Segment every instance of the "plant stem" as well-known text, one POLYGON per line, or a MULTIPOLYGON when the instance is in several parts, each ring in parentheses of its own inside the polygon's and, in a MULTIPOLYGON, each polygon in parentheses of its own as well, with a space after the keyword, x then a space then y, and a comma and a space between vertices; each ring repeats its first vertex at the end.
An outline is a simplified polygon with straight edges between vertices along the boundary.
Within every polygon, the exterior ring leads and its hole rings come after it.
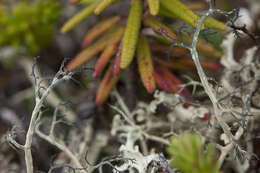
MULTIPOLYGON (((53 88, 61 82, 67 78, 62 78, 60 79, 54 78, 51 84, 43 94, 42 97, 39 97, 39 95, 36 95, 36 104, 32 113, 29 128, 26 135, 26 141, 24 146, 25 156, 26 165, 27 173, 33 173, 33 162, 31 150, 32 142, 38 116, 43 103, 43 102, 49 94, 53 88)), ((39 90, 38 86, 35 86, 37 91, 38 88, 39 90)))

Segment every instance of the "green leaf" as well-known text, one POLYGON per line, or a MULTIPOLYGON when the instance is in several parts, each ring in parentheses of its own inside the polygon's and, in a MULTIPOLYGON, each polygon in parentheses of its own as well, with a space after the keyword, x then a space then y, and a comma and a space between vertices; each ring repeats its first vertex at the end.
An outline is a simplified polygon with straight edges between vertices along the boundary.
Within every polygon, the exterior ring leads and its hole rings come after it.
POLYGON ((150 11, 150 13, 154 16, 156 16, 159 12, 160 4, 159 0, 147 0, 150 11))
POLYGON ((218 173, 220 168, 220 166, 218 162, 217 161, 215 153, 215 148, 213 144, 210 144, 206 152, 204 152, 205 145, 203 139, 199 135, 186 132, 185 132, 181 135, 176 137, 172 137, 170 146, 167 150, 171 157, 171 164, 170 162, 171 167, 175 168, 179 170, 184 173, 218 173))
POLYGON ((124 34, 123 41, 122 50, 122 54, 120 64, 120 68, 124 69, 128 67, 132 61, 134 56, 138 39, 140 27, 141 27, 142 9, 143 3, 142 5, 142 0, 134 0, 131 6, 131 7, 127 23, 127 26, 124 34))
POLYGON ((94 11, 100 1, 101 0, 96 0, 96 1, 92 3, 88 6, 82 10, 78 13, 65 23, 61 29, 61 32, 64 33, 68 32, 69 31, 75 27, 82 22, 92 14, 93 14, 94 11))

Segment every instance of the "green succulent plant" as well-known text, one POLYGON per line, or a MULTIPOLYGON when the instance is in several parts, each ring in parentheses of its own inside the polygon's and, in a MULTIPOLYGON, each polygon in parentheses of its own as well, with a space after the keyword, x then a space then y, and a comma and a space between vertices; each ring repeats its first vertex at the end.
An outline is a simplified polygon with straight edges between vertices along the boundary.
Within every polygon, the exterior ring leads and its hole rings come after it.
POLYGON ((12 4, 10 8, 6 1, 6 3, 2 3, 0 7, 0 34, 1 32, 0 41, 0 46, 10 46, 25 47, 30 55, 36 55, 39 51, 47 46, 51 43, 52 39, 55 29, 58 18, 60 14, 60 7, 58 3, 54 0, 37 0, 36 2, 32 3, 23 0, 14 5, 12 4))
MULTIPOLYGON (((170 45, 174 42, 183 42, 190 45, 192 41, 192 36, 182 31, 180 36, 178 29, 170 27, 160 21, 163 18, 169 18, 182 21, 190 25, 191 27, 196 28, 199 22, 201 17, 192 11, 193 8, 197 10, 198 6, 195 8, 191 5, 185 5, 178 0, 131 0, 131 5, 126 22, 122 22, 126 17, 118 16, 114 16, 99 22, 87 33, 83 43, 83 50, 67 65, 67 70, 72 70, 77 69, 91 60, 101 52, 100 56, 95 67, 94 77, 97 78, 101 76, 106 66, 110 65, 100 85, 95 102, 100 105, 108 98, 110 92, 119 79, 121 74, 133 61, 136 55, 141 80, 144 86, 149 93, 153 93, 157 87, 167 92, 174 93, 178 92, 180 88, 179 85, 183 83, 173 74, 171 70, 186 70, 195 69, 193 62, 189 57, 189 52, 186 48, 174 47, 171 51, 172 56, 181 56, 184 58, 172 58, 167 62, 164 52, 168 50, 170 45), (152 29, 155 33, 149 34, 142 31, 147 28, 152 29)), ((122 0, 71 0, 71 3, 86 6, 74 16, 65 23, 61 29, 62 34, 68 32, 92 15, 98 15, 111 5, 122 0)), ((219 59, 222 53, 213 46, 203 39, 199 39, 197 46, 198 52, 206 57, 213 59, 219 59)), ((202 29, 209 28, 214 30, 225 31, 228 27, 223 23, 212 18, 208 18, 203 24, 202 29)), ((221 68, 216 62, 204 61, 200 61, 203 67, 210 70, 220 70, 221 68)), ((190 97, 188 90, 183 90, 182 95, 186 97, 190 97)), ((199 8, 205 8, 205 4, 199 8)))
POLYGON ((172 137, 170 145, 167 150, 170 155, 171 159, 170 166, 173 168, 175 168, 184 173, 219 173, 220 164, 218 163, 217 158, 215 154, 215 148, 213 144, 208 144, 206 152, 205 149, 205 144, 203 140, 199 135, 186 132, 185 132, 181 135, 176 137, 172 137))

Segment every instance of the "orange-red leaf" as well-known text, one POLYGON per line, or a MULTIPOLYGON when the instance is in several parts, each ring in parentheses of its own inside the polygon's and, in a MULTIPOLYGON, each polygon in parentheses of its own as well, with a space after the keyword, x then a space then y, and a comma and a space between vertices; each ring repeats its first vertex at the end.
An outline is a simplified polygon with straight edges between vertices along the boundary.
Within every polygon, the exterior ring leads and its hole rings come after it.
POLYGON ((82 47, 86 47, 97 38, 102 34, 112 27, 117 23, 120 21, 120 17, 119 16, 115 16, 115 17, 110 18, 103 21, 93 27, 87 34, 84 39, 82 47))
POLYGON ((180 96, 181 95, 186 98, 192 98, 192 97, 189 91, 185 88, 181 91, 181 85, 183 84, 181 80, 177 78, 174 74, 169 71, 168 69, 161 66, 156 66, 156 72, 160 74, 165 81, 167 82, 171 89, 172 94, 173 93, 177 93, 180 92, 180 96))
MULTIPOLYGON (((220 71, 222 68, 222 66, 218 63, 202 60, 201 59, 200 63, 203 68, 207 70, 218 71, 220 71)), ((183 58, 178 60, 177 59, 176 64, 181 64, 190 68, 191 69, 196 69, 196 67, 193 60, 190 58, 183 58)))
POLYGON ((122 28, 117 28, 116 30, 111 33, 109 33, 93 44, 78 54, 67 66, 67 70, 72 70, 80 68, 83 64, 89 61, 101 51, 112 41, 117 34, 122 32, 122 28))
POLYGON ((114 75, 113 72, 113 64, 111 64, 104 77, 99 87, 96 98, 96 104, 98 105, 102 105, 107 99, 111 91, 116 84, 119 78, 121 73, 117 74, 119 75, 114 75))
POLYGON ((196 2, 194 3, 195 2, 187 4, 187 7, 191 10, 193 11, 204 10, 208 7, 207 6, 204 2, 196 2))
POLYGON ((71 5, 72 4, 75 4, 79 2, 81 0, 70 0, 71 5))
POLYGON ((142 81, 142 82, 146 89, 149 93, 153 93, 156 88, 156 85, 154 77, 154 72, 153 63, 149 46, 148 42, 145 36, 141 36, 139 39, 138 45, 137 48, 137 58, 139 71, 142 81))
POLYGON ((114 66, 114 70, 113 71, 114 75, 118 75, 120 72, 121 70, 120 65, 122 50, 122 40, 118 48, 116 55, 114 66))
POLYGON ((108 63, 114 53, 116 49, 116 45, 111 45, 107 46, 103 52, 95 65, 95 70, 93 76, 95 78, 99 78, 102 73, 105 67, 108 63))
POLYGON ((115 36, 111 42, 105 49, 98 60, 95 66, 94 77, 94 78, 98 78, 102 73, 105 67, 108 63, 111 58, 115 52, 119 42, 120 42, 121 39, 123 34, 124 29, 122 27, 121 32, 120 32, 115 36))
POLYGON ((174 83, 169 76, 171 75, 168 73, 172 73, 170 72, 162 67, 160 66, 156 66, 156 68, 155 68, 157 73, 164 79, 170 88, 170 90, 171 88, 170 93, 178 93, 180 88, 178 87, 180 86, 176 86, 179 84, 174 83))
POLYGON ((175 60, 163 60, 162 58, 158 58, 154 60, 156 61, 156 62, 161 65, 168 68, 176 70, 192 70, 191 68, 187 66, 180 63, 176 63, 178 62, 175 60))
POLYGON ((171 48, 168 46, 160 44, 153 44, 151 45, 152 51, 157 52, 166 53, 164 52, 171 51, 171 54, 174 55, 184 55, 189 54, 190 51, 188 49, 180 47, 176 47, 176 46, 172 48, 171 48))
MULTIPOLYGON (((188 57, 187 58, 173 59, 169 61, 168 60, 156 59, 156 63, 157 62, 165 67, 178 70, 196 70, 196 67, 192 59, 188 57)), ((201 59, 200 63, 203 68, 207 70, 215 71, 219 71, 223 68, 222 67, 219 63, 213 62, 202 60, 201 59)))
POLYGON ((158 87, 159 88, 164 91, 168 93, 172 93, 172 90, 168 83, 163 77, 161 74, 159 74, 155 69, 154 75, 156 82, 156 83, 158 87))

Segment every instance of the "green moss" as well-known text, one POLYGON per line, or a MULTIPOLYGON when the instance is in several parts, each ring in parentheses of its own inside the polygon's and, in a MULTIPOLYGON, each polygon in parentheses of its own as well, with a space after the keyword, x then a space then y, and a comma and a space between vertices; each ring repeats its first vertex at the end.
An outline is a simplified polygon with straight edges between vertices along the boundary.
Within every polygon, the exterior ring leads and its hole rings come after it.
POLYGON ((1 35, 0 40, 0 46, 21 46, 27 48, 29 54, 34 55, 38 53, 42 49, 48 46, 52 42, 52 38, 55 30, 57 20, 60 14, 60 8, 57 2, 53 0, 39 0, 34 3, 30 3, 26 1, 23 1, 10 8, 8 8, 3 5, 1 6, 0 19, 0 31, 1 35))

